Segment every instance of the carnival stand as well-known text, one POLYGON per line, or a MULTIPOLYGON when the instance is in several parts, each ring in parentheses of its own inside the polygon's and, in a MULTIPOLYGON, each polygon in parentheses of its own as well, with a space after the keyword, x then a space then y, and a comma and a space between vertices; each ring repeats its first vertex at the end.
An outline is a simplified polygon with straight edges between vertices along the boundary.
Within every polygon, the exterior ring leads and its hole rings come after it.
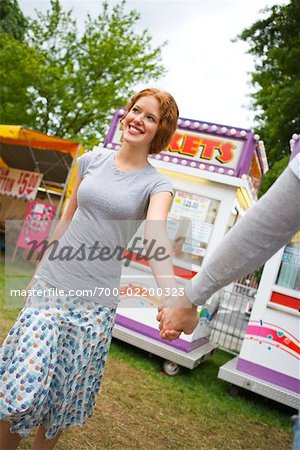
POLYGON ((59 217, 65 200, 70 195, 72 188, 72 179, 74 175, 72 170, 76 157, 85 152, 80 144, 54 136, 49 136, 40 132, 16 125, 0 125, 0 223, 3 224, 5 220, 23 219, 28 207, 28 202, 37 200, 43 203, 48 203, 55 208, 57 217, 59 217))
MULTIPOLYGON (((222 366, 219 371, 219 377, 237 387, 241 387, 296 409, 300 408, 300 298, 299 294, 300 286, 300 232, 298 232, 286 246, 280 250, 265 264, 262 276, 242 346, 239 356, 222 366)), ((298 139, 295 144, 293 153, 300 152, 300 140, 298 139)))
MULTIPOLYGON (((256 199, 262 176, 268 168, 262 141, 250 131, 222 125, 181 118, 178 122, 178 127, 168 148, 159 154, 150 156, 149 162, 161 173, 167 176, 173 184, 174 196, 168 219, 168 230, 174 253, 173 264, 178 286, 184 287, 184 283, 196 274, 205 259, 219 243, 227 231, 233 226, 256 199)), ((203 307, 199 312, 200 318, 199 325, 191 336, 181 334, 181 338, 170 343, 160 339, 156 315, 161 299, 147 261, 140 258, 135 258, 134 250, 131 255, 131 262, 129 266, 124 265, 121 287, 121 301, 118 308, 114 336, 122 340, 166 359, 164 367, 167 373, 173 374, 177 373, 179 365, 192 369, 214 352, 216 345, 209 341, 211 320, 215 311, 215 307, 203 307)), ((122 137, 119 121, 125 110, 120 110, 115 113, 104 147, 113 151, 119 150, 122 137)))
MULTIPOLYGON (((26 258, 31 248, 30 242, 41 242, 48 237, 55 219, 59 219, 62 211, 66 205, 71 193, 76 168, 75 163, 77 156, 84 153, 84 149, 80 144, 54 136, 49 136, 43 133, 17 125, 0 125, 0 226, 1 250, 5 250, 5 280, 6 298, 12 307, 16 306, 9 294, 11 288, 18 286, 25 288, 34 271, 37 256, 39 252, 35 252, 34 258, 30 261, 26 258)), ((20 298, 20 305, 25 300, 20 298)))

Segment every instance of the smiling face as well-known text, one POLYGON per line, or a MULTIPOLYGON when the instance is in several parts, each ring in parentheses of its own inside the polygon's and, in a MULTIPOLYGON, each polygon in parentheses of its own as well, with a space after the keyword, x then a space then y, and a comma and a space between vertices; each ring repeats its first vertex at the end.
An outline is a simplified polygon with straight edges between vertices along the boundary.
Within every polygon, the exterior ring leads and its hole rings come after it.
POLYGON ((160 102, 153 96, 146 95, 139 98, 134 104, 122 121, 123 129, 123 141, 131 145, 141 146, 149 152, 151 143, 157 131, 160 121, 160 102))

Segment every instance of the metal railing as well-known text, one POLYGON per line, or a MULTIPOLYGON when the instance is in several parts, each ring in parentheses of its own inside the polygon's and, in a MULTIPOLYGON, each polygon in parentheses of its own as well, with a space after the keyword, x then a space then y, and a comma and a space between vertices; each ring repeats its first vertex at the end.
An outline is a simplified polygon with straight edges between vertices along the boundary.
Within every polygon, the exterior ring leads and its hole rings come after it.
POLYGON ((212 328, 210 340, 218 345, 222 349, 234 354, 239 354, 250 316, 256 292, 256 289, 251 287, 235 283, 219 293, 219 299, 220 303, 218 311, 212 322, 212 328))

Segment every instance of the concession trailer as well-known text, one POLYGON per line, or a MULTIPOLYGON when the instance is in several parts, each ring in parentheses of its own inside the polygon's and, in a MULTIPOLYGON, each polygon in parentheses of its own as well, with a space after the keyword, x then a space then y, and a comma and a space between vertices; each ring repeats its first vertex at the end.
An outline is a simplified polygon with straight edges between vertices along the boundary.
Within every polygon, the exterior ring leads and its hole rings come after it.
MULTIPOLYGON (((168 219, 168 234, 173 246, 173 264, 178 286, 183 287, 187 280, 196 274, 206 258, 220 242, 225 234, 255 201, 262 177, 268 168, 263 142, 250 130, 196 120, 179 118, 178 127, 168 147, 158 155, 150 155, 149 161, 160 173, 166 175, 172 183, 174 190, 173 200, 168 219)), ((171 375, 177 374, 180 365, 192 369, 213 353, 217 345, 210 342, 211 322, 219 302, 218 295, 212 302, 199 310, 200 323, 192 335, 183 335, 172 343, 160 339, 156 315, 161 299, 147 260, 136 256, 133 251, 130 265, 124 265, 120 293, 121 300, 117 312, 116 324, 113 335, 117 338, 165 359, 164 370, 171 375)), ((121 109, 115 112, 104 146, 112 151, 118 150, 122 141, 122 133, 119 122, 125 111, 121 109)))

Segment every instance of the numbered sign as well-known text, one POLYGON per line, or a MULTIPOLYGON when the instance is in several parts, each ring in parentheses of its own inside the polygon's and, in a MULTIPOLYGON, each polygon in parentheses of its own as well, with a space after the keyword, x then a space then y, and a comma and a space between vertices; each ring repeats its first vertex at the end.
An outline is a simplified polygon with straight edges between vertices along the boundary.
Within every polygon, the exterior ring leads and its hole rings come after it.
POLYGON ((40 185, 43 175, 39 173, 9 168, 0 168, 0 194, 29 201, 35 199, 37 192, 38 188, 40 185))

